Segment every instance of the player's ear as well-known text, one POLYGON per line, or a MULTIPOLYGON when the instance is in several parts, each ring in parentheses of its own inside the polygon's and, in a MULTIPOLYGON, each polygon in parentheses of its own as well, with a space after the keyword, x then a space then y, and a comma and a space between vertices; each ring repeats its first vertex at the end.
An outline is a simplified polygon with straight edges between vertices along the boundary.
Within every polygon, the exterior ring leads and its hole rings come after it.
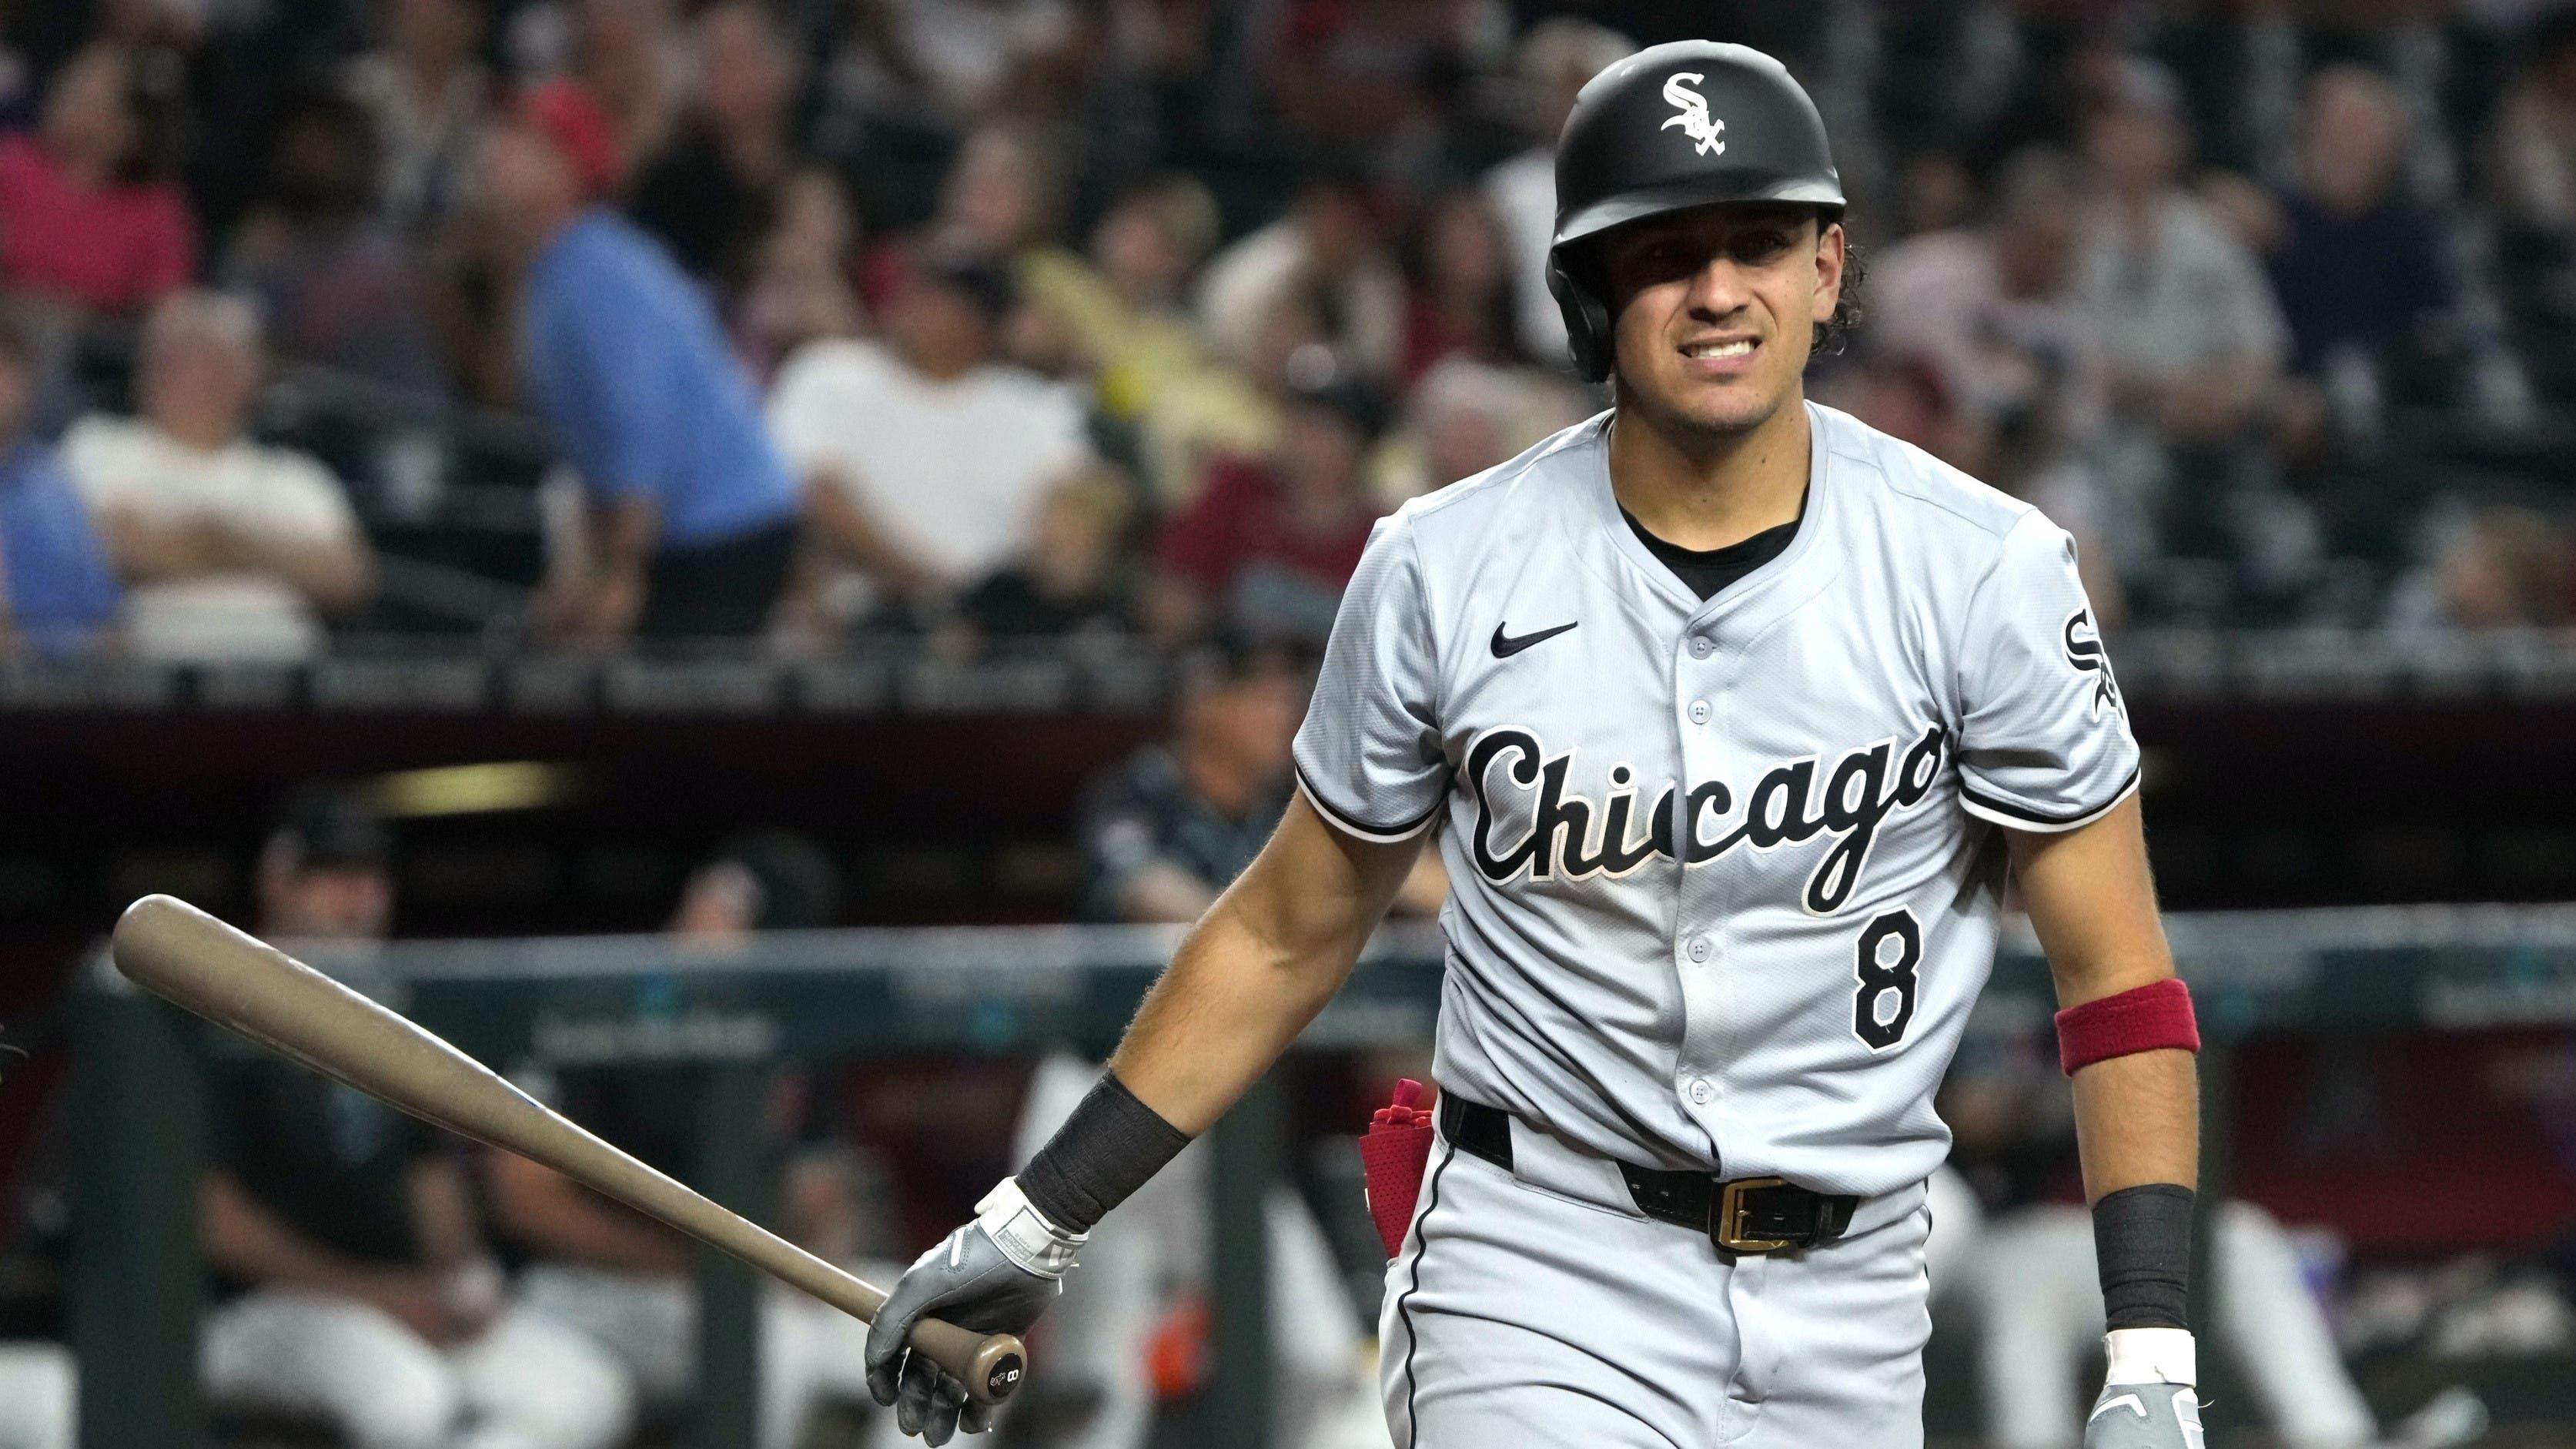
POLYGON ((1816 249, 1817 284, 1811 307, 1811 321, 1821 326, 1831 321, 1839 304, 1848 254, 1846 233, 1839 220, 1820 220, 1816 249))

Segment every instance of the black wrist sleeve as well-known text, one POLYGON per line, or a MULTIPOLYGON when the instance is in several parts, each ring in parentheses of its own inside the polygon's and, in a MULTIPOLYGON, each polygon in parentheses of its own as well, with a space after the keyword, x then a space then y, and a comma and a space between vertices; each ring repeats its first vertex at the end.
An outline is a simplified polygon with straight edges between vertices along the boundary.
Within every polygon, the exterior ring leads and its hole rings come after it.
POLYGON ((1069 1232, 1084 1233, 1176 1156, 1192 1140, 1132 1094, 1112 1073, 1104 1072, 1099 1082, 1015 1178, 1024 1196, 1049 1222, 1069 1232))
POLYGON ((2194 1192, 2174 1183, 2130 1187, 2104 1196, 2092 1209, 2099 1276, 2110 1328, 2185 1328, 2194 1192))

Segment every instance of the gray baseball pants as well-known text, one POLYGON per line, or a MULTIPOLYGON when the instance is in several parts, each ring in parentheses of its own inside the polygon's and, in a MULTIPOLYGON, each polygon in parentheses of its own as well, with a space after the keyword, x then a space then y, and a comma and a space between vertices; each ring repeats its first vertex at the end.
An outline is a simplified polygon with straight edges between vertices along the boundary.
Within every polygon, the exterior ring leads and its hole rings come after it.
POLYGON ((1931 1220, 1920 1184, 1863 1202, 1842 1239, 1804 1252, 1738 1256, 1720 1251, 1706 1235, 1637 1212, 1615 1164, 1515 1120, 1511 1171, 1438 1140, 1403 1249, 1389 1265, 1381 1326, 1381 1386, 1395 1449, 1717 1449, 1920 1449, 1923 1347, 1930 1330, 1924 1250, 1931 1220))

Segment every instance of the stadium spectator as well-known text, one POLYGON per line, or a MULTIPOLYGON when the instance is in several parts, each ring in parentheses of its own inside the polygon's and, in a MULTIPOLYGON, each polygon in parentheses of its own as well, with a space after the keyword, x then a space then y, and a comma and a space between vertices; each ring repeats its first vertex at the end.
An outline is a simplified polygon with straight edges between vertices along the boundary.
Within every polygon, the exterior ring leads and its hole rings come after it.
POLYGON ((1981 437, 1956 463, 1976 474, 1997 433, 2023 426, 2044 429, 2065 447, 2082 448, 2094 441, 2104 403, 2101 347, 2073 286, 2084 236, 2090 186, 2075 160, 2057 151, 2033 148, 2011 158, 1998 180, 1990 212, 1981 224, 1912 236, 1873 259, 1868 322, 1861 343, 1873 356, 1925 359, 1936 368, 1981 437))
POLYGON ((2123 564, 2138 563, 2159 544, 2204 556, 2228 554, 2221 514, 2260 486, 2257 427, 2272 399, 2287 341, 2277 302, 2249 248, 2178 184, 2189 144, 2172 78, 2149 63, 2126 61, 2085 125, 2085 149, 2107 188, 2078 264, 2077 290, 2105 356, 2114 428, 2105 468, 2106 534, 2127 549, 2123 564))
POLYGON ((393 0, 385 7, 386 43, 352 60, 343 79, 347 92, 369 113, 380 148, 378 204, 382 218, 399 235, 417 239, 431 232, 457 209, 470 178, 472 148, 491 108, 492 78, 479 58, 485 30, 485 7, 477 0, 393 0))
POLYGON ((560 560, 541 606, 540 623, 563 636, 595 638, 741 636, 762 628, 786 583, 797 539, 797 491, 762 427, 753 392, 705 297, 653 240, 596 204, 614 173, 614 149, 606 121, 577 88, 557 85, 538 93, 486 138, 479 169, 481 216, 524 273, 521 362, 530 399, 552 425, 593 506, 584 557, 560 560))
POLYGON ((144 330, 136 366, 137 418, 92 415, 75 424, 62 441, 62 459, 126 586, 122 638, 139 655, 168 659, 303 658, 325 647, 324 618, 363 607, 375 590, 374 558, 338 481, 312 457, 254 442, 247 429, 265 365, 254 309, 237 297, 183 291, 157 305, 144 330))
POLYGON ((2432 561, 2400 581, 2390 600, 2390 622, 2409 627, 2491 628, 2557 624, 2566 621, 2576 598, 2576 555, 2563 530, 2546 515, 2525 506, 2491 505, 2466 512, 2436 531, 2439 539, 2432 561))
POLYGON ((1475 191, 1453 191, 1434 202, 1408 250, 1408 291, 1403 344, 1397 376, 1409 390, 1431 367, 1448 358, 1506 364, 1518 356, 1514 332, 1514 284, 1506 241, 1490 205, 1475 191))
POLYGON ((1202 281, 1198 310, 1211 348, 1238 367, 1250 362, 1261 326, 1282 297, 1301 291, 1321 298, 1333 349, 1368 376, 1385 379, 1393 373, 1402 351, 1405 307, 1403 275, 1386 248, 1378 202, 1362 174, 1338 164, 1317 169, 1301 187, 1287 215, 1228 246, 1212 260, 1202 281))
POLYGON ((2087 123, 2086 149, 2109 191, 2079 264, 2078 286, 2108 356, 2115 397, 2125 409, 2144 414, 2169 435, 2194 441, 2222 437, 2237 431, 2264 400, 2281 361, 2285 341, 2279 307, 2259 267, 2241 242, 2177 185, 2189 143, 2169 78, 2142 63, 2132 63, 2113 95, 2087 123))
POLYGON ((0 287, 103 314, 134 315, 191 279, 197 260, 193 217, 182 194, 163 178, 168 142, 164 99, 146 83, 135 52, 101 41, 84 49, 53 78, 37 131, 0 139, 0 287))
POLYGON ((2354 65, 2321 71, 2309 86, 2300 130, 2296 183, 2278 194, 2268 269, 2291 336, 2289 366, 2308 394, 2322 388, 2325 401, 2340 401, 2353 427, 2373 429, 2391 371, 2440 345, 2440 329, 2459 305, 2459 285, 2438 216, 2409 197, 2400 186, 2406 123, 2402 97, 2387 80, 2354 65))
POLYGON ((1629 38, 1588 19, 1554 15, 1530 26, 1519 42, 1512 71, 1523 127, 1532 145, 1486 172, 1481 184, 1502 227, 1509 254, 1517 333, 1523 353, 1548 365, 1561 367, 1567 364, 1567 339, 1561 314, 1544 278, 1555 229, 1554 151, 1556 138, 1580 88, 1595 74, 1638 48, 1629 38))
POLYGON ((1010 277, 999 264, 978 258, 933 256, 914 267, 887 304, 884 341, 826 341, 811 345, 783 367, 770 403, 771 430, 804 480, 815 534, 835 560, 865 572, 834 579, 825 607, 843 622, 884 603, 934 612, 1027 545, 1040 497, 1088 459, 1082 414, 1073 390, 998 360, 1001 335, 1015 301, 1010 277))
POLYGON ((572 19, 572 64, 560 83, 576 86, 608 119, 615 163, 613 192, 622 195, 640 158, 658 153, 679 123, 682 101, 682 48, 676 44, 675 0, 568 0, 572 19))
POLYGON ((1219 222, 1213 197, 1195 180, 1177 175, 1142 184, 1117 198, 1092 230, 1087 257, 1051 248, 1024 259, 1019 272, 1031 309, 1059 336, 1068 359, 1094 379, 1097 404, 1112 418, 1133 424, 1207 368, 1208 361, 1185 303, 1187 283, 1216 240, 1219 222))
POLYGON ((695 96, 671 140, 637 167, 626 208, 637 224, 661 239, 685 269, 728 299, 741 292, 753 273, 760 248, 779 215, 786 186, 799 157, 790 114, 800 81, 798 58, 762 0, 727 0, 704 11, 693 25, 698 69, 695 96))
POLYGON ((1078 831, 1087 862, 1086 915, 1101 921, 1194 923, 1259 852, 1284 811, 1294 787, 1289 749, 1304 702, 1303 675, 1294 652, 1256 644, 1238 635, 1222 635, 1190 658, 1169 743, 1145 746, 1091 786, 1082 807, 1078 831))
POLYGON ((233 238, 223 270, 226 285, 257 300, 278 354, 288 359, 317 363, 433 401, 445 395, 447 379, 422 310, 416 257, 397 231, 377 219, 375 200, 378 153, 369 118, 359 105, 330 90, 312 90, 289 96, 263 157, 263 181, 252 210, 233 238))
POLYGON ((0 318, 0 656, 23 646, 43 655, 70 655, 110 640, 121 600, 113 566, 53 448, 28 433, 38 362, 33 345, 23 329, 0 318))
POLYGON ((1454 358, 1436 365, 1419 380, 1406 404, 1402 428, 1379 453, 1378 466, 1372 469, 1372 495, 1389 508, 1404 500, 1462 480, 1505 461, 1584 415, 1590 403, 1561 376, 1532 369, 1512 369, 1454 358))
POLYGON ((2506 220, 2557 246, 2562 262, 2576 245, 2576 9, 2560 7, 2541 16, 2524 39, 2520 68, 2501 101, 2489 142, 2489 168, 2495 196, 2506 220))
POLYGON ((874 113, 913 111, 958 128, 993 114, 1026 114, 1041 110, 1067 71, 1080 36, 1074 7, 1061 0, 867 0, 851 7, 842 45, 833 62, 834 86, 852 103, 874 113))
POLYGON ((781 188, 774 223, 760 244, 758 261, 750 281, 734 304, 732 322, 737 345, 758 378, 767 384, 787 357, 814 340, 858 336, 868 321, 853 280, 860 225, 839 177, 828 170, 809 166, 788 177, 781 188))
POLYGON ((1094 137, 1094 153, 1106 163, 1098 180, 1100 194, 1114 194, 1160 172, 1187 172, 1199 178, 1232 209, 1274 203, 1266 193, 1272 181, 1258 153, 1267 142, 1265 98, 1256 73, 1268 12, 1219 0, 1117 0, 1100 34, 1081 120, 1094 137))
POLYGON ((1470 48, 1483 15, 1477 6, 1395 0, 1293 0, 1280 6, 1262 56, 1264 88, 1286 131, 1300 142, 1366 151, 1387 174, 1424 172, 1438 165, 1442 78, 1466 73, 1472 65, 1470 48))
POLYGON ((1216 464, 1202 495, 1167 522, 1159 539, 1145 607, 1148 626, 1165 638, 1184 639, 1221 626, 1239 629, 1258 637, 1294 639, 1320 645, 1328 633, 1340 596, 1382 511, 1369 493, 1368 460, 1386 421, 1384 402, 1364 381, 1335 374, 1331 357, 1315 350, 1294 363, 1278 444, 1267 459, 1236 457, 1216 464))
POLYGON ((1134 632, 1130 591, 1120 551, 1135 507, 1133 485, 1105 465, 1094 465, 1051 486, 1040 503, 1024 554, 969 588, 959 600, 956 624, 966 632, 967 642, 1118 637, 1134 632))
MULTIPOLYGON (((623 1438, 633 1420, 633 1392, 622 1369, 584 1338, 511 1302, 487 1248, 461 1156, 410 1117, 283 1058, 237 1043, 210 1062, 213 1158, 199 1193, 203 1250, 224 1291, 202 1326, 202 1366, 208 1397, 224 1405, 319 1417, 357 1449, 603 1449, 623 1438)), ((353 792, 315 792, 298 799, 259 860, 260 931, 270 939, 365 941, 385 935, 394 899, 385 824, 353 792)))
POLYGON ((1021 124, 998 122, 981 126, 967 136, 942 186, 938 210, 928 226, 924 243, 934 250, 989 256, 1007 261, 1017 270, 1028 258, 1050 252, 1057 233, 1062 202, 1050 180, 1061 168, 1044 155, 1035 134, 1021 124))
MULTIPOLYGON (((521 1275, 530 1311, 578 1331, 624 1364, 649 1407, 672 1408, 688 1403, 696 1378, 698 1294, 692 1270, 696 1248, 687 1238, 524 1158, 495 1150, 488 1159, 496 1229, 536 1259, 521 1275)), ((810 840, 766 830, 729 842, 687 881, 667 931, 674 939, 713 949, 740 946, 755 931, 811 928, 833 924, 840 887, 838 869, 810 840)), ((764 1281, 760 1312, 759 1449, 783 1449, 804 1442, 809 1419, 827 1399, 856 1407, 868 1403, 860 1357, 867 1324, 774 1281, 764 1281)), ((522 1084, 594 1132, 682 1181, 699 1180, 698 1100, 704 1075, 693 1067, 568 1069, 523 1072, 522 1084)), ((808 1250, 846 1261, 856 1206, 835 1155, 826 1149, 800 1154, 783 1173, 781 1199, 788 1206, 787 1235, 808 1250)), ((873 1280, 887 1265, 848 1264, 873 1280)))

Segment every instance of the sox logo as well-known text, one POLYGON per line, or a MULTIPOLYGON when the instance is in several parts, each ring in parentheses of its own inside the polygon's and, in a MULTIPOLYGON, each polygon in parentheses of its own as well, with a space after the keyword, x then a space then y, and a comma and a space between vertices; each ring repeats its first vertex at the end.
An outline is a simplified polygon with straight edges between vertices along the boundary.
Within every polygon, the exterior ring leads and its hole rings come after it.
POLYGON ((1662 97, 1676 108, 1677 114, 1664 121, 1660 130, 1679 126, 1701 155, 1719 155, 1725 151, 1725 123, 1711 116, 1706 99, 1684 83, 1703 81, 1703 73, 1679 72, 1669 77, 1662 90, 1662 97))
POLYGON ((2090 698, 2090 716, 2098 719, 2105 704, 2117 709, 2120 703, 2118 691, 2100 637, 2087 609, 2078 609, 2065 620, 2062 633, 2066 662, 2074 669, 2097 676, 2090 698))

